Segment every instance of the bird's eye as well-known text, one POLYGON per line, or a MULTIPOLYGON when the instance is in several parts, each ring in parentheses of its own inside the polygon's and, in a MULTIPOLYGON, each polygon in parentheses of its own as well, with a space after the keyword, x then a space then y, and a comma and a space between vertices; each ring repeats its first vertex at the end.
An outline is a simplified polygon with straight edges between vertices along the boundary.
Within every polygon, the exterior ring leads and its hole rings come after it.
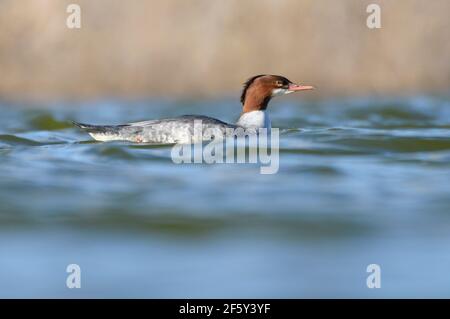
POLYGON ((283 82, 278 80, 278 81, 275 82, 276 86, 280 87, 283 86, 283 82))

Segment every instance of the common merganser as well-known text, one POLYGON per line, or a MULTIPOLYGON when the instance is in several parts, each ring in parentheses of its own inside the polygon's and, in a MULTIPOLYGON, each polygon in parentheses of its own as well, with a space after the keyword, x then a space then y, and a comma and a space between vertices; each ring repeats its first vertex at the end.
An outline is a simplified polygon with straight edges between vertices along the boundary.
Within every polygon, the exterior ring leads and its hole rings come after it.
POLYGON ((186 115, 178 117, 165 119, 136 122, 119 125, 94 125, 72 122, 85 131, 98 141, 111 141, 115 140, 128 141, 140 143, 155 143, 162 144, 185 143, 191 143, 194 130, 194 121, 201 121, 203 132, 207 129, 220 130, 224 135, 230 129, 242 128, 247 129, 271 128, 271 123, 268 115, 266 111, 268 105, 272 97, 288 94, 294 92, 313 89, 313 86, 301 85, 295 84, 283 76, 273 75, 256 75, 245 81, 241 96, 241 102, 243 106, 243 110, 236 124, 230 124, 211 117, 194 115, 186 115))

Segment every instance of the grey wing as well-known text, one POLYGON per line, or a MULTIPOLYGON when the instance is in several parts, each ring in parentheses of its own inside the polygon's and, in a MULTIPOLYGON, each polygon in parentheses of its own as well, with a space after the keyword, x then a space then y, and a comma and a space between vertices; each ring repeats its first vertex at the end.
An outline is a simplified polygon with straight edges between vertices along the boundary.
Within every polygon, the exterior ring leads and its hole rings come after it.
POLYGON ((205 116, 190 115, 180 116, 181 117, 156 120, 151 120, 131 123, 127 124, 131 127, 138 127, 142 129, 142 139, 144 142, 155 143, 183 143, 198 142, 196 135, 195 137, 194 127, 195 121, 201 121, 202 127, 202 134, 199 138, 203 139, 203 133, 205 129, 211 128, 218 129, 224 132, 226 128, 235 127, 235 125, 229 124, 213 118, 205 116))
POLYGON ((223 125, 229 127, 236 127, 236 125, 227 123, 211 117, 198 115, 184 115, 179 117, 162 119, 156 120, 151 120, 136 122, 128 123, 125 125, 134 126, 143 126, 141 127, 157 125, 163 123, 167 124, 171 122, 184 123, 193 123, 194 120, 201 121, 203 125, 223 125))

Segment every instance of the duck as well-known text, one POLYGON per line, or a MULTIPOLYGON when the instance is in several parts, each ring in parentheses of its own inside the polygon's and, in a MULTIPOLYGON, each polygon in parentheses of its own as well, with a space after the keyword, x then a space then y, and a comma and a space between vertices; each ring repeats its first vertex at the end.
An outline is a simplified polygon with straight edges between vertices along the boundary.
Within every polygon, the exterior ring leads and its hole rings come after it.
MULTIPOLYGON (((76 122, 71 122, 87 133, 96 141, 125 141, 137 143, 166 144, 178 144, 200 142, 193 139, 195 123, 201 123, 202 131, 213 130, 226 135, 238 128, 255 132, 259 129, 271 129, 271 122, 267 110, 269 103, 272 98, 296 92, 315 89, 313 86, 296 84, 283 76, 262 74, 251 77, 244 83, 240 99, 242 106, 242 112, 235 124, 229 123, 205 115, 186 115, 170 118, 158 119, 115 125, 95 125, 76 122)), ((208 140, 212 137, 200 135, 200 140, 208 140)))

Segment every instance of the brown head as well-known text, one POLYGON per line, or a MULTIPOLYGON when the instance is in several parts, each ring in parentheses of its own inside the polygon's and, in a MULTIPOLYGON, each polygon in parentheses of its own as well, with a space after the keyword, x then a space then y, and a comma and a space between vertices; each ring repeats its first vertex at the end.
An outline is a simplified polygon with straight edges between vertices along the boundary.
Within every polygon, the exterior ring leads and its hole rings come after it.
POLYGON ((254 111, 262 110, 266 109, 271 98, 277 96, 304 90, 310 90, 314 87, 299 85, 294 83, 282 76, 274 75, 258 75, 249 79, 245 82, 241 97, 241 102, 243 105, 243 113, 254 111))

